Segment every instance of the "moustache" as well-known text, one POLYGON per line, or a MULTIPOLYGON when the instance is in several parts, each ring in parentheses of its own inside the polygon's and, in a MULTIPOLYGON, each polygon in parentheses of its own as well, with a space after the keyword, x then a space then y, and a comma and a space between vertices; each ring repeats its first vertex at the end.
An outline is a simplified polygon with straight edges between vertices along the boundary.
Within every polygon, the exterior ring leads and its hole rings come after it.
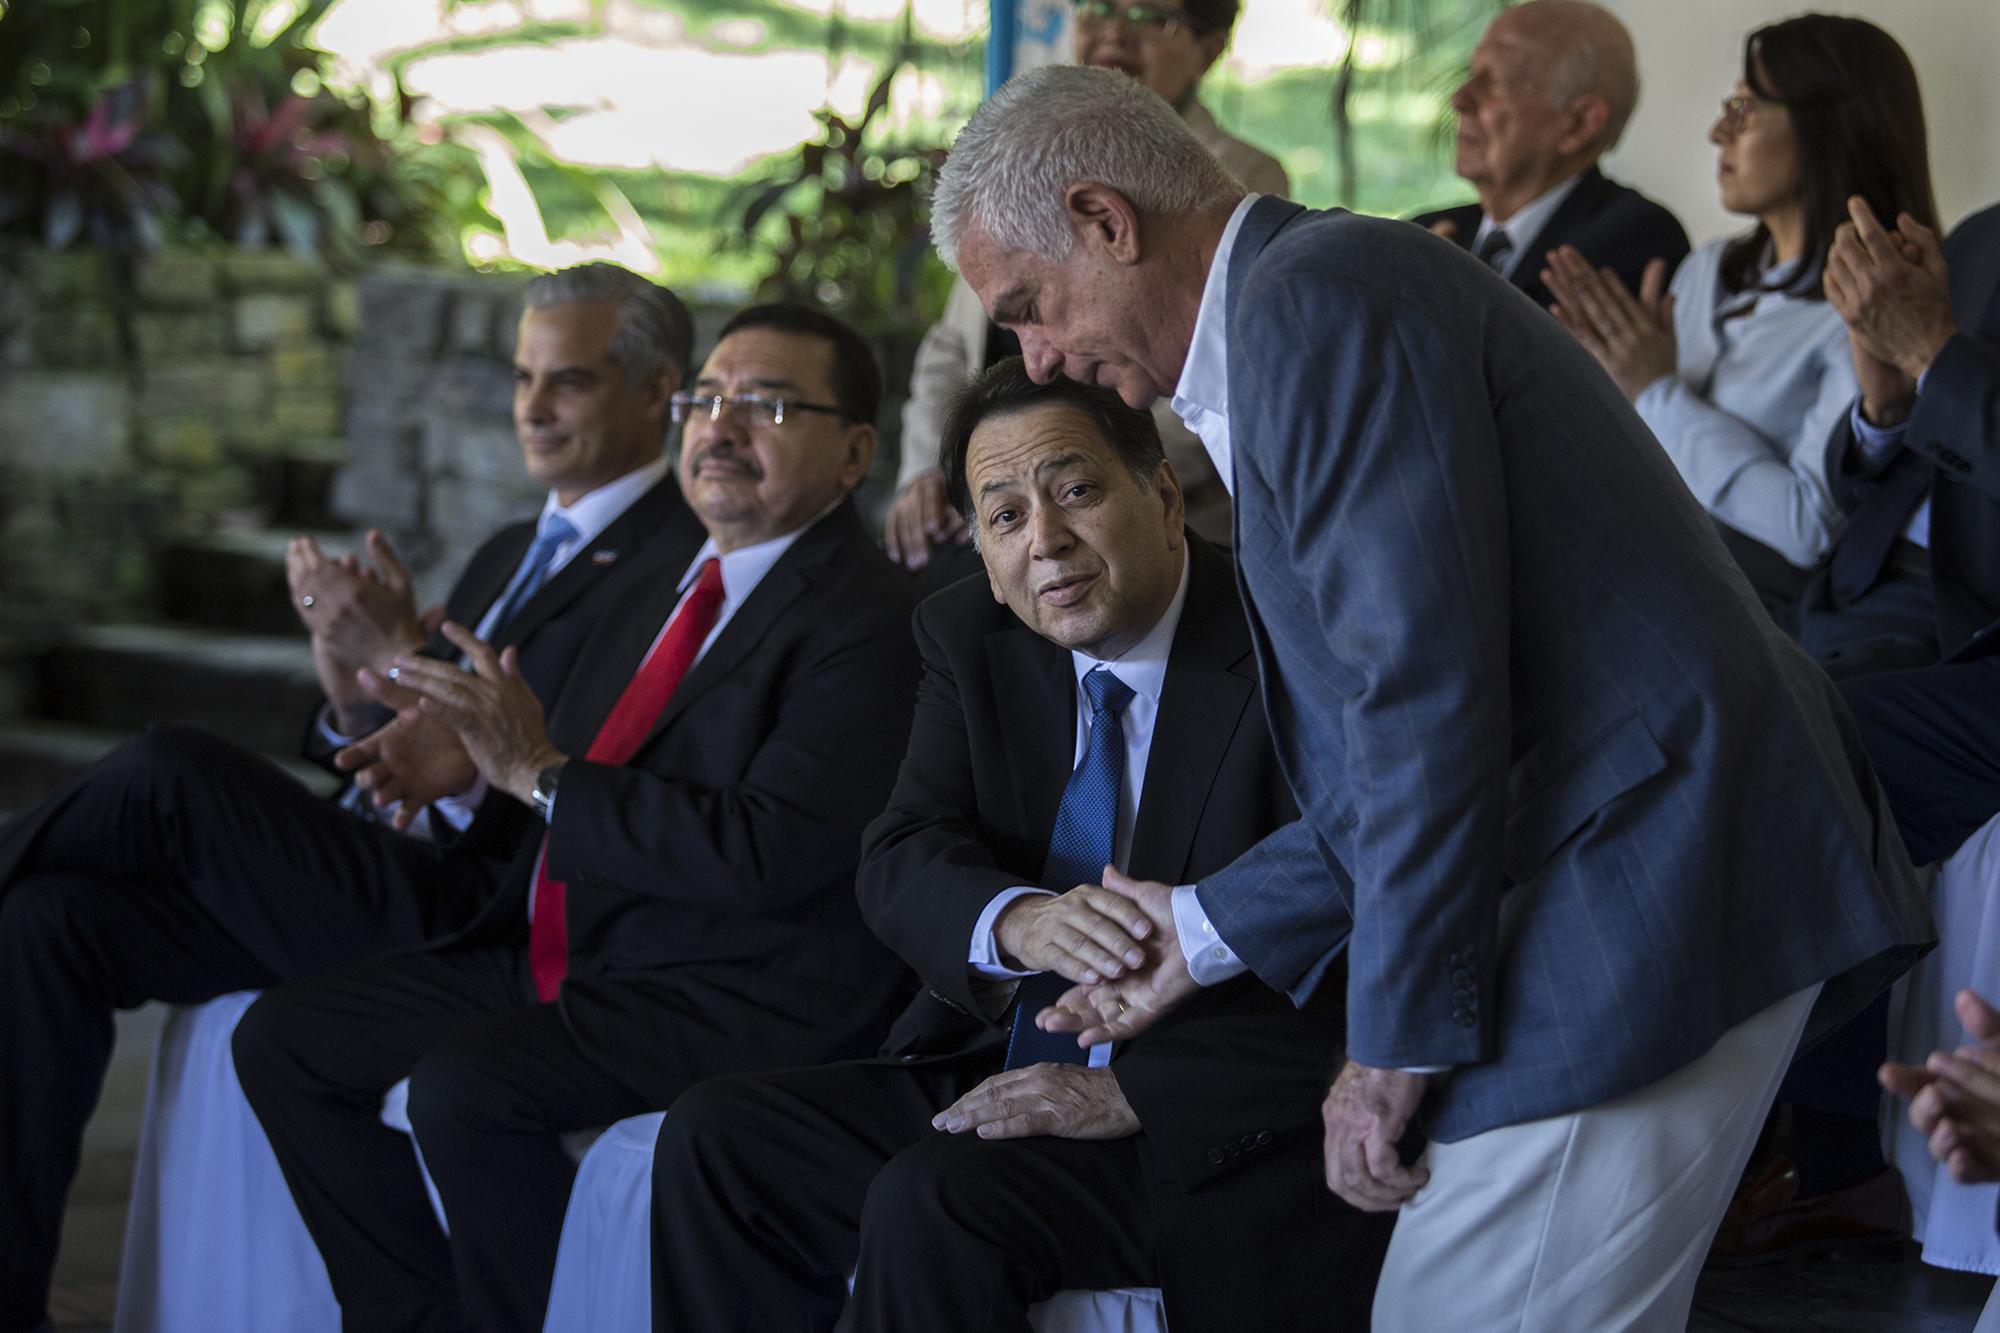
POLYGON ((739 453, 725 446, 711 446, 695 454, 690 470, 698 473, 705 466, 711 462, 739 471, 753 480, 762 480, 763 471, 753 458, 739 453))

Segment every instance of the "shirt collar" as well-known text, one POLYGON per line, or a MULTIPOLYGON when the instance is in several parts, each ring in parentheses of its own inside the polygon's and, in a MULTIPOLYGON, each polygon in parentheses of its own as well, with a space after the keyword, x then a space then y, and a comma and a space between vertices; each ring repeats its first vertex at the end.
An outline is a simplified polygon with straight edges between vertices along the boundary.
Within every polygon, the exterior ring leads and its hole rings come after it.
POLYGON ((1246 215, 1260 195, 1247 194, 1232 213, 1221 236, 1206 279, 1186 359, 1170 405, 1184 420, 1191 411, 1204 411, 1227 417, 1228 405, 1227 327, 1226 290, 1232 252, 1246 215))
POLYGON ((722 554, 712 535, 704 541, 676 586, 684 593, 707 559, 719 558, 725 599, 732 604, 739 603, 749 595, 778 561, 801 536, 845 500, 845 496, 798 528, 774 538, 722 554))
POLYGON ((1162 692, 1173 641, 1184 606, 1189 582, 1189 558, 1184 542, 1182 568, 1177 589, 1166 611, 1142 639, 1118 658, 1109 660, 1098 659, 1078 650, 1072 650, 1072 661, 1081 700, 1082 679, 1088 672, 1101 666, 1111 667, 1121 682, 1156 705, 1162 692))
POLYGON ((1553 215, 1581 181, 1583 172, 1578 172, 1546 191, 1518 209, 1508 219, 1495 219, 1482 211, 1482 219, 1471 248, 1476 252, 1479 246, 1492 231, 1504 228, 1511 244, 1511 253, 1508 266, 1509 273, 1545 228, 1553 215))
POLYGON ((665 477, 669 465, 665 455, 642 467, 587 493, 568 507, 560 505, 554 492, 547 497, 537 529, 541 532, 552 517, 559 516, 569 522, 579 535, 568 545, 572 551, 592 542, 634 502, 665 477))

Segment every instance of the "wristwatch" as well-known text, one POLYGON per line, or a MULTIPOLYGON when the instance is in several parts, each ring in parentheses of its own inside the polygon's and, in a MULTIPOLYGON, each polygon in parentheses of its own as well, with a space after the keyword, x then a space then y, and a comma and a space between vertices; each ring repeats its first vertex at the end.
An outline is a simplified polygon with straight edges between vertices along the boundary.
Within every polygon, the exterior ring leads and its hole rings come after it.
POLYGON ((539 771, 530 794, 530 804, 536 815, 546 823, 550 817, 563 765, 558 763, 545 767, 539 771))

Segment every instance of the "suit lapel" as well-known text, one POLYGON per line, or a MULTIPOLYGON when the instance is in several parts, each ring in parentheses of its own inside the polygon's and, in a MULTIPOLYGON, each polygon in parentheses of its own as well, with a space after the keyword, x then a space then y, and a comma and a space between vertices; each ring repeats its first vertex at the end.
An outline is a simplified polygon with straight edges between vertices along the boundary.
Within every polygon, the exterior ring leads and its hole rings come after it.
POLYGON ((1510 282, 1522 291, 1532 291, 1540 285, 1540 274, 1546 266, 1549 251, 1566 242, 1582 222, 1598 210, 1609 183, 1595 166, 1587 169, 1540 230, 1530 241, 1530 248, 1514 267, 1510 282))
POLYGON ((502 644, 521 642, 575 600, 584 591, 673 527, 677 518, 693 521, 670 474, 634 501, 586 547, 579 550, 520 607, 495 639, 502 644))
POLYGON ((692 706, 702 695, 738 668, 764 641, 790 608, 807 594, 823 567, 851 540, 867 541, 850 499, 802 534, 760 581, 748 599, 736 609, 716 639, 680 683, 647 736, 641 750, 692 706))
POLYGON ((1272 196, 1262 196, 1255 201, 1244 218, 1231 253, 1227 287, 1227 304, 1233 308, 1251 267, 1262 251, 1282 228, 1308 211, 1303 206, 1272 196))
POLYGON ((1134 878, 1183 883, 1195 835, 1217 773, 1256 691, 1248 630, 1234 597, 1230 563, 1205 542, 1190 538, 1190 585, 1170 654, 1133 835, 1129 869, 1134 878))
POLYGON ((1072 655, 1018 624, 990 634, 985 641, 991 680, 996 683, 996 708, 1009 772, 1010 786, 1019 803, 1020 827, 1034 844, 1045 847, 1053 831, 1061 797, 1074 765, 1076 734, 1075 678, 1072 655))

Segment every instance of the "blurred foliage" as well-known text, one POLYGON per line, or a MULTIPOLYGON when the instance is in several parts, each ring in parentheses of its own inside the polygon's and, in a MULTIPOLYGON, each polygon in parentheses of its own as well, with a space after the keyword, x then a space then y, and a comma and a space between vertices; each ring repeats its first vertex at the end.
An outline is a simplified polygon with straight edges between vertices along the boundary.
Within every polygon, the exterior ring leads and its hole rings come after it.
POLYGON ((372 250, 427 257, 457 254, 456 231, 477 197, 462 184, 469 158, 452 144, 426 141, 409 122, 407 103, 392 79, 381 97, 333 91, 323 82, 328 60, 306 37, 333 0, 13 0, 0 19, 0 143, 26 168, 0 181, 0 229, 29 235, 56 249, 82 240, 111 256, 170 241, 195 242, 218 237, 246 249, 280 245, 296 253, 348 264, 372 250))
POLYGON ((930 245, 927 197, 946 145, 916 136, 897 136, 880 129, 896 78, 916 58, 913 13, 906 5, 899 51, 878 75, 860 117, 852 124, 825 108, 815 114, 823 133, 775 163, 769 172, 737 189, 732 200, 737 231, 723 247, 769 254, 770 267, 754 293, 760 300, 787 299, 818 304, 866 330, 919 334, 941 310, 951 279, 930 245))

